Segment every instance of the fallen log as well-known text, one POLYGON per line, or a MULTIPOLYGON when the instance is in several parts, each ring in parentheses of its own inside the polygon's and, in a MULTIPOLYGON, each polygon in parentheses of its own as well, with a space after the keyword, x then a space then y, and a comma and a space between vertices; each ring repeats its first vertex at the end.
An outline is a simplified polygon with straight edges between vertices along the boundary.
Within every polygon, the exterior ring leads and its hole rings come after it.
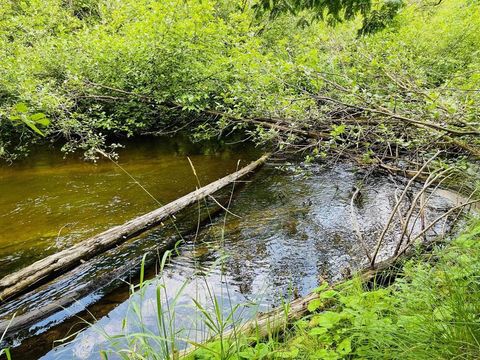
POLYGON ((237 171, 190 193, 172 202, 153 211, 112 228, 79 243, 68 249, 63 250, 38 261, 18 271, 8 275, 0 280, 0 300, 5 301, 21 294, 26 291, 38 286, 44 281, 75 267, 82 262, 123 242, 153 227, 182 209, 214 193, 248 174, 264 164, 270 154, 266 154, 257 160, 237 171))
MULTIPOLYGON (((45 330, 59 331, 63 333, 69 333, 72 326, 86 327, 89 317, 94 320, 107 314, 111 309, 112 302, 108 301, 108 294, 115 292, 115 301, 118 301, 119 293, 123 294, 122 299, 126 301, 131 293, 132 280, 125 281, 139 274, 141 266, 150 273, 144 278, 150 278, 158 275, 155 269, 152 265, 169 250, 174 250, 178 243, 180 237, 166 235, 165 240, 159 245, 144 252, 143 265, 141 256, 125 261, 122 265, 96 275, 89 280, 74 288, 64 288, 62 296, 33 310, 25 311, 11 310, 0 318, 0 334, 5 334, 4 339, 8 343, 19 340, 16 335, 52 315, 66 309, 62 314, 65 319, 51 328, 48 326, 45 330), (101 306, 102 312, 98 312, 98 308, 89 306, 99 303, 96 301, 83 305, 85 295, 96 293, 107 297, 107 306, 101 306), (79 312, 67 308, 78 301, 82 308, 79 312), (85 320, 85 324, 71 318, 75 318, 85 320), (102 311, 108 308, 107 312, 102 311)), ((182 224, 193 216, 195 224, 194 228, 181 233, 182 237, 196 236, 196 227, 207 225, 211 222, 212 217, 225 210, 231 201, 232 197, 230 189, 224 189, 208 197, 213 201, 210 205, 206 203, 201 205, 203 217, 200 215, 197 206, 190 206, 176 214, 176 220, 182 224)), ((62 281, 62 277, 72 278, 86 272, 85 267, 95 265, 94 259, 80 265, 74 269, 55 279, 55 282, 62 281)), ((24 338, 30 342, 43 341, 42 335, 38 334, 24 338)), ((34 290, 41 292, 52 285, 47 283, 34 290)), ((236 192, 249 182, 243 181, 234 187, 236 192)), ((22 304, 23 298, 19 296, 18 301, 22 304)), ((121 245, 117 248, 123 253, 121 245)), ((11 348, 13 355, 16 348, 11 348)), ((27 344, 25 348, 32 348, 27 344)), ((25 341, 22 339, 22 348, 25 341)), ((117 255, 119 250, 115 249, 117 255)), ((25 295, 30 296, 31 292, 25 295)), ((37 356, 29 356, 33 358, 37 356)))
MULTIPOLYGON (((240 335, 246 337, 253 336, 254 340, 265 339, 274 334, 280 334, 286 331, 287 328, 296 321, 301 319, 311 313, 308 309, 308 305, 313 301, 321 298, 321 293, 313 292, 305 296, 294 300, 289 303, 287 312, 285 306, 280 306, 268 312, 259 314, 254 318, 238 326, 226 331, 220 336, 215 336, 205 341, 204 344, 214 341, 234 339, 240 335)), ((374 270, 369 267, 362 270, 341 280, 334 284, 330 285, 329 289, 334 288, 355 277, 359 277, 362 282, 367 283, 387 272, 391 269, 397 269, 401 263, 407 260, 410 256, 403 254, 401 258, 397 256, 378 263, 374 270)), ((180 359, 189 358, 199 349, 205 346, 193 343, 193 345, 177 352, 172 359, 180 359)), ((329 306, 327 302, 315 311, 326 311, 329 306)))
MULTIPOLYGON (((308 305, 313 301, 321 298, 321 293, 313 292, 306 296, 295 299, 289 303, 287 308, 283 305, 265 313, 261 313, 254 318, 246 322, 204 341, 204 344, 214 341, 221 341, 234 339, 240 335, 247 337, 254 335, 254 341, 265 339, 274 334, 282 334, 292 324, 296 321, 301 319, 311 313, 308 309, 308 305)), ((329 286, 330 290, 350 280, 357 276, 362 282, 367 283, 380 278, 393 269, 396 269, 407 260, 413 256, 415 252, 407 253, 408 247, 402 252, 372 266, 364 268, 353 274, 348 275, 343 279, 329 286)), ((465 200, 461 204, 454 207, 436 219, 414 238, 416 239, 420 237, 430 229, 439 221, 453 212, 473 204, 480 202, 480 198, 475 200, 465 200)), ((177 352, 173 358, 178 359, 189 358, 197 349, 205 347, 202 344, 192 343, 192 346, 177 352)), ((329 305, 327 302, 315 311, 323 311, 327 309, 329 305)), ((433 243, 429 242, 421 246, 427 247, 433 243)), ((395 209, 392 214, 396 213, 395 209)))
MULTIPOLYGON (((238 326, 228 330, 219 336, 214 336, 203 343, 207 344, 212 341, 233 339, 240 335, 247 337, 253 335, 256 340, 261 339, 265 339, 274 334, 284 332, 289 325, 309 314, 308 305, 313 301, 321 298, 320 293, 312 292, 306 296, 294 300, 289 303, 287 312, 284 306, 280 306, 268 312, 259 314, 254 318, 238 326)), ((330 289, 334 288, 357 275, 363 282, 368 282, 382 272, 394 267, 399 263, 400 258, 391 258, 379 263, 375 269, 367 268, 345 278, 330 286, 330 289)), ((204 345, 195 344, 183 350, 178 351, 173 357, 173 359, 183 359, 191 356, 195 351, 204 346, 204 345)), ((324 310, 328 303, 321 308, 316 310, 324 310)))
MULTIPOLYGON (((64 309, 88 295, 101 290, 103 297, 114 290, 118 295, 118 290, 122 291, 126 288, 129 295, 131 284, 124 280, 139 273, 143 257, 139 256, 129 260, 125 259, 122 265, 101 273, 73 289, 65 288, 61 297, 37 308, 34 310, 21 313, 9 311, 9 315, 16 314, 12 316, 3 316, 0 320, 0 334, 11 336, 64 309)), ((150 269, 152 277, 156 275, 152 268, 155 261, 169 250, 173 250, 178 245, 179 237, 167 235, 164 241, 153 249, 147 250, 143 255, 144 269, 150 269)), ((200 226, 208 225, 212 217, 227 207, 230 200, 230 194, 227 198, 218 200, 211 196, 215 204, 211 207, 206 204, 202 205, 206 213, 195 221, 195 225, 200 226)), ((85 266, 92 266, 94 259, 75 268, 64 276, 73 277, 85 272, 85 266)), ((198 217, 196 205, 194 215, 187 212, 180 217, 178 212, 175 219, 182 222, 190 216, 198 217)), ((70 310, 65 313, 65 320, 79 314, 70 310)), ((86 312, 93 317, 98 316, 87 308, 91 305, 86 305, 86 312)), ((195 234, 196 229, 192 229, 193 232, 182 232, 182 236, 195 234)), ((54 280, 61 281, 62 275, 54 280)), ((36 290, 42 292, 42 285, 36 290)), ((236 191, 241 186, 235 186, 236 191)), ((18 301, 23 302, 21 297, 18 301)), ((48 287, 50 283, 43 286, 48 287)), ((128 298, 127 294, 124 300, 128 298)))

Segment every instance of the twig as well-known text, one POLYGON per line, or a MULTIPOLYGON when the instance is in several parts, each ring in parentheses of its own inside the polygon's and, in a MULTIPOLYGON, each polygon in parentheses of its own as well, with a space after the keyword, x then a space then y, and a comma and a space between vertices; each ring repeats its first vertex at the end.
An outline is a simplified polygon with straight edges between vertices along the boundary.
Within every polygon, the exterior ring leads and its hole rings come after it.
MULTIPOLYGON (((424 208, 428 205, 430 200, 441 185, 441 184, 453 175, 454 174, 449 174, 439 181, 435 187, 429 195, 422 203, 420 206, 419 212, 417 214, 413 222, 412 227, 412 232, 414 228, 419 217, 421 218, 422 224, 422 231, 424 230, 425 226, 425 213, 424 208)), ((408 241, 410 241, 410 236, 408 236, 408 241)), ((470 198, 466 200, 470 200, 470 198)), ((424 193, 422 196, 423 197, 424 193)), ((422 202, 422 198, 421 199, 422 202)))
POLYGON ((431 173, 421 190, 416 194, 410 205, 405 221, 400 238, 395 250, 394 257, 398 252, 403 242, 408 227, 415 208, 417 202, 425 191, 444 174, 451 169, 446 169, 442 171, 435 175, 435 171, 431 173))
POLYGON ((460 136, 471 135, 480 135, 480 131, 473 130, 465 131, 454 129, 447 128, 430 122, 417 120, 406 117, 392 112, 385 109, 381 110, 372 108, 369 108, 357 105, 349 104, 329 97, 316 95, 311 95, 316 99, 328 102, 332 102, 346 107, 353 108, 367 112, 384 116, 396 119, 401 120, 419 127, 425 128, 429 128, 460 136))
POLYGON ((397 256, 393 259, 397 259, 400 256, 405 253, 408 248, 419 238, 423 236, 428 231, 440 221, 444 218, 448 216, 452 213, 457 210, 462 209, 467 206, 480 202, 480 199, 476 199, 457 206, 450 209, 450 210, 438 217, 423 230, 413 238, 410 242, 406 244, 405 248, 397 254, 397 256))
POLYGON ((422 172, 440 153, 440 150, 427 161, 424 164, 417 173, 417 174, 410 179, 399 198, 395 205, 385 226, 378 240, 370 263, 372 268, 375 266, 375 261, 383 241, 386 234, 400 205, 400 204, 411 186, 417 178, 422 172))

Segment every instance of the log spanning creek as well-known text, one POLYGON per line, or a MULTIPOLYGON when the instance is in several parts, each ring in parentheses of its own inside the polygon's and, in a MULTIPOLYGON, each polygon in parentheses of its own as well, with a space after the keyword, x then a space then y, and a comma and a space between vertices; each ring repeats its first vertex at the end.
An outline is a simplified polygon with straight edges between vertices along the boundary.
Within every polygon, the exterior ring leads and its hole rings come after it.
MULTIPOLYGON (((226 319, 230 313, 240 322, 281 304, 282 299, 306 295, 323 280, 335 281, 368 264, 365 248, 373 250, 407 181, 403 178, 378 174, 369 175, 350 164, 339 164, 325 169, 318 165, 286 164, 272 157, 260 170, 187 207, 158 225, 82 261, 74 267, 46 279, 36 286, 0 302, 0 335, 6 331, 0 347, 10 347, 14 359, 99 359, 101 351, 107 351, 108 359, 116 359, 115 352, 126 346, 130 335, 140 332, 159 334, 159 301, 163 319, 181 349, 189 341, 200 342, 210 335, 196 301, 211 312, 215 300, 226 319), (147 281, 132 296, 131 285, 139 283, 140 273, 147 281), (173 248, 172 256, 162 265, 163 253, 173 248), (353 202, 352 197, 361 183, 361 189, 353 202)), ((136 140, 120 153, 119 163, 138 183, 108 159, 94 164, 71 158, 65 159, 52 149, 38 149, 28 160, 0 168, 0 279, 53 254, 71 248, 85 239, 157 208, 235 171, 261 156, 259 151, 244 143, 228 145, 192 144, 182 137, 136 140), (195 175, 187 158, 195 166, 195 175), (138 185, 143 186, 157 201, 138 185)), ((433 188, 425 192, 423 212, 414 211, 407 233, 417 233, 460 201, 454 193, 433 188)), ((392 256, 402 230, 402 224, 394 218, 378 256, 379 262, 392 256)), ((421 240, 429 240, 449 230, 449 221, 440 221, 421 240)), ((415 184, 409 191, 399 212, 408 213, 408 204, 423 184, 415 184)))

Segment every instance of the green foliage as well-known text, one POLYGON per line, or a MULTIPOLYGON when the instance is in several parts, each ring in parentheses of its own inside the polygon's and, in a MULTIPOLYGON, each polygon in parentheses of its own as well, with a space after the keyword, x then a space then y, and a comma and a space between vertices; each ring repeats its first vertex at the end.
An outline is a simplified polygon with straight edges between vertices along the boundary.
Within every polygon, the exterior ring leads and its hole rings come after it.
POLYGON ((290 12, 296 14, 304 10, 310 10, 314 12, 313 17, 321 19, 327 19, 333 23, 342 21, 342 19, 352 19, 355 15, 359 13, 365 16, 371 11, 372 0, 322 0, 318 1, 302 0, 260 0, 256 5, 257 11, 269 11, 272 17, 275 17, 284 12, 290 12))
POLYGON ((320 1, 300 0, 261 0, 254 6, 258 17, 267 11, 273 19, 283 13, 290 13, 296 15, 303 12, 306 16, 310 15, 309 22, 305 17, 301 17, 299 21, 300 25, 308 23, 315 20, 326 20, 329 24, 333 25, 346 20, 351 20, 358 14, 362 16, 363 20, 362 26, 357 33, 360 35, 371 34, 387 27, 404 4, 403 0, 386 0, 382 1, 362 0, 324 0, 320 1))
MULTIPOLYGON (((238 9, 241 2, 201 1, 152 1, 148 0, 119 2, 108 0, 97 2, 78 1, 64 2, 59 0, 35 1, 15 5, 6 0, 0 24, 0 114, 7 116, 8 109, 18 103, 28 103, 33 112, 45 113, 52 122, 46 133, 48 137, 61 135, 68 140, 66 150, 89 149, 94 145, 100 147, 105 135, 125 134, 129 136, 170 126, 180 126, 205 109, 213 109, 236 114, 277 107, 289 100, 282 94, 284 87, 282 77, 294 71, 289 62, 277 57, 272 48, 279 51, 287 42, 277 28, 273 37, 265 40, 255 35, 261 29, 251 25, 253 12, 250 8, 238 9)), ((22 135, 20 130, 7 130, 8 124, 2 123, 4 142, 22 135)), ((215 129, 222 129, 224 122, 220 121, 215 129)))
POLYGON ((0 352, 0 356, 3 355, 5 355, 7 360, 11 360, 12 359, 10 351, 7 347, 6 349, 1 349, 0 352))
POLYGON ((38 127, 38 125, 44 126, 48 126, 50 124, 50 120, 46 116, 46 115, 42 113, 38 113, 30 114, 29 110, 27 105, 23 103, 18 103, 13 107, 11 117, 10 115, 10 120, 15 123, 22 123, 28 127, 33 131, 39 135, 44 136, 42 132, 38 127))
POLYGON ((403 0, 386 0, 379 7, 373 10, 364 16, 362 27, 358 31, 359 35, 373 34, 374 33, 384 29, 393 22, 395 17, 399 11, 404 5, 403 0))
MULTIPOLYGON (((232 119, 242 117, 287 118, 291 127, 321 127, 324 122, 345 117, 343 112, 313 98, 319 94, 355 105, 382 107, 400 114, 437 123, 469 128, 478 123, 480 87, 478 45, 480 39, 479 2, 445 0, 435 7, 425 0, 402 3, 396 0, 378 1, 253 1, 115 0, 31 0, 27 2, 0 0, 0 150, 3 157, 13 157, 38 139, 32 124, 49 139, 64 139, 66 152, 82 149, 91 157, 92 148, 108 146, 108 139, 185 127, 199 138, 217 136, 226 131, 249 129, 258 142, 271 142, 280 136, 279 132, 256 128, 232 119), (39 113, 50 120, 49 127, 39 127, 35 117, 21 123, 25 126, 14 126, 10 120, 14 106, 28 103, 28 116, 39 113), (314 13, 321 17, 339 20, 351 19, 332 28, 322 22, 312 22, 302 27, 297 26, 302 19, 314 13), (255 5, 266 10, 285 7, 285 11, 278 11, 273 19, 255 19, 255 5), (359 27, 361 33, 369 36, 357 37, 359 27), (295 7, 288 11, 287 3, 295 7)), ((389 122, 375 129, 376 142, 396 145, 408 151, 431 143, 428 132, 392 131, 396 124, 389 122)), ((353 140, 367 152, 372 146, 361 143, 365 136, 362 125, 338 124, 346 129, 331 143, 323 144, 318 153, 325 154, 353 140)), ((290 137, 283 144, 296 140, 290 137)))

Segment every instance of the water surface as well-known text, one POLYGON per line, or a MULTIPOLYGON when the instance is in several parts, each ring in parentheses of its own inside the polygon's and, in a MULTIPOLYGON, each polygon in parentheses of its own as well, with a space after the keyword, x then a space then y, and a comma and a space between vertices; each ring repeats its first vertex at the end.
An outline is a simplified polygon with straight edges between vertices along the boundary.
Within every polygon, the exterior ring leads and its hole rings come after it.
MULTIPOLYGON (((332 167, 308 166, 297 163, 279 168, 270 162, 254 176, 215 195, 216 200, 229 208, 229 213, 217 211, 221 208, 211 199, 185 209, 175 219, 97 256, 58 278, 1 306, 0 326, 16 314, 16 321, 35 313, 40 320, 25 322, 7 332, 7 345, 13 345, 14 359, 98 359, 102 350, 112 351, 109 358, 116 359, 115 351, 126 344, 112 336, 133 334, 140 330, 158 334, 157 290, 162 287, 162 304, 171 304, 177 296, 172 331, 177 332, 177 346, 184 347, 187 339, 201 341, 211 335, 192 299, 212 310, 213 297, 219 301, 221 312, 226 316, 234 310, 236 320, 242 321, 280 304, 285 299, 306 295, 322 281, 336 281, 368 263, 364 248, 352 226, 354 217, 368 246, 372 248, 389 217, 395 202, 395 192, 405 184, 403 179, 376 174, 370 175, 349 164, 337 164, 332 167), (146 253, 146 277, 153 280, 131 297, 128 283, 137 283, 139 265, 146 253), (163 252, 181 239, 177 250, 162 272, 157 268, 163 252), (352 208, 351 199, 358 184, 363 184, 360 196, 352 208), (67 336, 74 341, 62 346, 56 341, 67 336), (80 318, 95 323, 90 328, 80 318)), ((52 150, 41 150, 25 162, 0 169, 0 273, 5 274, 117 224, 156 208, 158 204, 118 167, 106 160, 93 165, 74 158, 65 160, 52 150)), ((243 143, 237 146, 195 145, 182 138, 158 138, 134 142, 120 153, 120 165, 135 177, 160 203, 166 203, 186 193, 236 170, 240 158, 243 165, 259 156, 258 152, 243 143), (193 175, 187 155, 195 165, 198 179, 193 175)), ((439 192, 431 195, 426 215, 427 223, 455 202, 439 192)), ((387 240, 378 260, 388 258, 400 232, 398 223, 387 234, 387 240)), ((449 227, 436 226, 430 237, 440 234, 449 227)), ((414 227, 419 231, 419 220, 414 227)))
MULTIPOLYGON (((131 179, 110 161, 102 159, 96 164, 86 162, 74 156, 64 159, 58 150, 40 147, 25 161, 10 166, 0 165, 0 277, 53 253, 66 248, 88 237, 156 208, 158 204, 131 179)), ((251 147, 225 147, 208 143, 194 144, 183 137, 169 138, 163 137, 141 139, 127 144, 128 150, 121 150, 119 163, 139 181, 160 203, 167 203, 195 189, 197 182, 187 159, 188 155, 196 168, 200 183, 206 184, 236 170, 238 160, 250 161, 256 156, 251 147)))
MULTIPOLYGON (((157 277, 139 293, 127 299, 122 298, 92 327, 80 333, 73 342, 49 352, 43 359, 87 359, 99 357, 99 350, 111 349, 110 358, 116 359, 115 352, 125 344, 111 337, 121 334, 128 336, 140 330, 158 334, 157 319, 156 292, 159 287, 167 289, 162 301, 171 303, 180 294, 175 310, 174 330, 178 338, 200 341, 211 335, 192 299, 197 300, 213 313, 213 298, 218 299, 225 317, 239 304, 234 316, 239 320, 250 318, 258 311, 265 311, 280 304, 282 299, 306 295, 323 280, 334 281, 355 270, 365 266, 367 259, 363 248, 352 228, 352 210, 350 201, 355 187, 366 175, 350 165, 341 163, 330 169, 293 167, 281 171, 270 165, 263 169, 238 193, 230 207, 231 214, 218 215, 198 233, 185 238, 178 255, 173 258, 161 276, 157 277)), ((361 201, 355 204, 354 212, 368 245, 372 248, 394 205, 394 191, 398 185, 395 180, 384 176, 372 176, 363 187, 361 201)), ((430 220, 453 204, 450 200, 435 194, 431 197, 426 221, 430 220)), ((389 232, 388 241, 378 259, 385 259, 398 239, 398 227, 389 232)), ((180 340, 176 345, 185 347, 185 342, 180 340)), ((151 237, 160 236, 154 232, 151 237)), ((441 232, 441 226, 435 230, 441 232)))

